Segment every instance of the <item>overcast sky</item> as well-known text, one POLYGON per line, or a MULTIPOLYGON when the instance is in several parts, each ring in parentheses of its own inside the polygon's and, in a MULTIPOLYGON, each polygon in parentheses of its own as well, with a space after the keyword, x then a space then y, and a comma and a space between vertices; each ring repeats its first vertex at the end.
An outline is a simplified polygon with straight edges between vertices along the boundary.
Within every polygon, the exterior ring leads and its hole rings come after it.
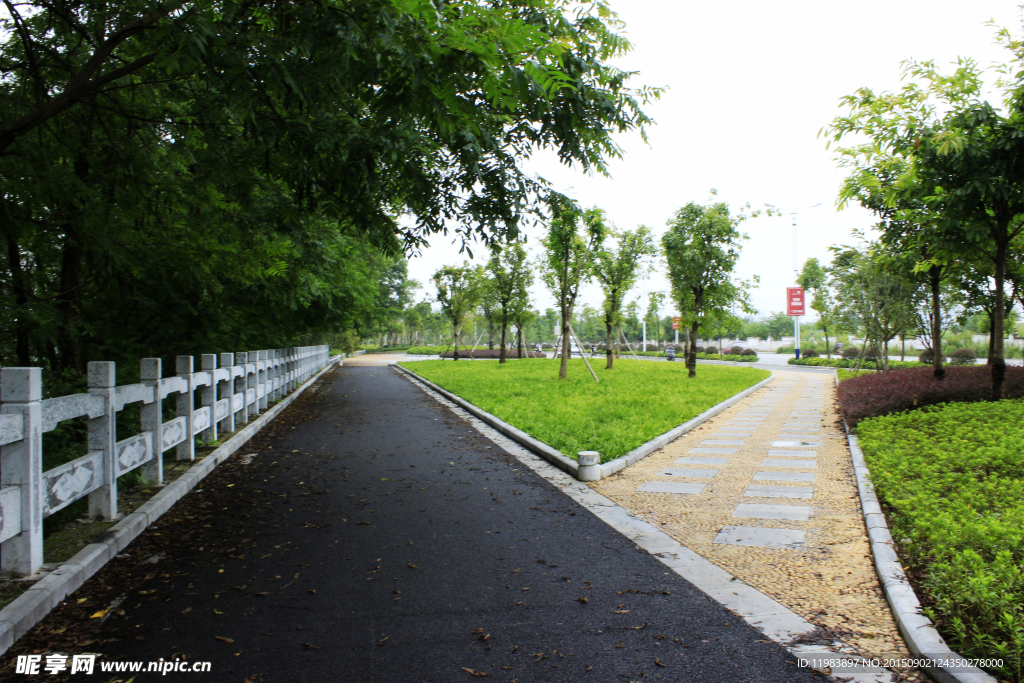
MULTIPOLYGON (((854 206, 838 213, 835 204, 843 174, 818 132, 840 113, 839 99, 863 86, 879 91, 900 88, 900 64, 904 59, 933 60, 944 66, 964 55, 985 66, 1008 61, 1010 53, 994 43, 994 29, 984 24, 990 19, 1021 34, 1021 12, 1014 1, 863 0, 857 3, 736 1, 727 3, 683 2, 676 0, 609 0, 626 25, 625 34, 635 49, 617 65, 641 72, 635 83, 669 87, 663 98, 645 109, 658 123, 650 129, 648 147, 637 134, 618 137, 625 158, 611 164, 611 178, 584 175, 545 156, 531 159, 526 166, 587 207, 600 206, 615 225, 628 229, 645 223, 660 237, 674 211, 692 201, 707 203, 711 187, 736 210, 746 203, 761 210, 767 201, 792 212, 820 203, 798 215, 798 262, 813 256, 828 262, 830 244, 853 243, 852 230, 871 228, 872 214, 854 206)), ((791 218, 762 216, 743 224, 748 236, 738 268, 738 277, 761 276, 752 301, 762 314, 784 309, 785 287, 794 283, 791 218)), ((410 260, 410 276, 426 285, 416 298, 434 294, 430 277, 441 265, 458 264, 465 258, 448 239, 436 236, 422 256, 410 260)), ((535 304, 542 309, 555 304, 545 287, 534 287, 535 304)), ((651 276, 644 289, 668 292, 668 283, 660 272, 651 276)), ((598 308, 603 298, 596 285, 584 290, 582 301, 598 308)), ((540 230, 527 234, 531 252, 539 247, 540 230)), ((639 286, 627 299, 641 294, 639 286)))

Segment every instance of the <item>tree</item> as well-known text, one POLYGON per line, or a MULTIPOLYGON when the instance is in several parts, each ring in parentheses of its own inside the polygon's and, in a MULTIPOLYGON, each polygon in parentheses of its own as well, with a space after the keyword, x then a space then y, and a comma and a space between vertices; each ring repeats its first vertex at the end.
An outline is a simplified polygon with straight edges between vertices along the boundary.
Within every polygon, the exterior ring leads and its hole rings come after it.
POLYGON ((466 319, 475 309, 479 302, 483 286, 483 270, 480 266, 472 267, 465 261, 462 267, 446 266, 438 270, 433 277, 437 290, 437 300, 445 314, 449 317, 452 325, 454 349, 454 361, 459 359, 458 348, 460 336, 466 319))
POLYGON ((312 335, 351 328, 372 311, 378 258, 414 250, 432 234, 454 228, 461 238, 512 238, 537 206, 542 184, 519 167, 537 149, 554 149, 566 163, 604 173, 607 159, 619 155, 613 133, 644 129, 651 122, 640 110, 659 90, 628 87, 634 75, 604 63, 630 47, 615 31, 622 26, 603 3, 579 10, 558 0, 416 3, 403 0, 246 1, 52 3, 41 0, 8 4, 0 53, 0 242, 4 254, 0 294, 8 302, 0 338, 0 362, 83 370, 87 360, 181 353, 189 349, 286 346, 312 335), (408 226, 398 221, 403 213, 416 217, 408 226))
POLYGON ((650 229, 645 226, 639 226, 636 230, 626 231, 610 230, 609 235, 616 242, 616 246, 605 245, 596 252, 594 275, 601 285, 605 296, 603 308, 605 329, 606 359, 606 369, 613 369, 613 358, 618 355, 618 338, 616 334, 613 349, 613 330, 621 326, 622 320, 621 308, 625 294, 633 287, 644 268, 644 260, 656 255, 657 251, 650 229))
POLYGON ((816 257, 806 261, 798 279, 798 284, 812 294, 811 307, 819 316, 819 324, 825 336, 826 350, 829 359, 831 359, 831 344, 829 338, 829 327, 834 327, 836 319, 835 304, 829 284, 827 270, 821 266, 816 257))
POLYGON ((492 255, 486 268, 490 275, 489 289, 492 293, 500 328, 500 342, 499 363, 505 363, 507 356, 506 336, 509 324, 517 317, 522 321, 522 312, 529 309, 529 289, 533 281, 533 273, 527 262, 527 252, 521 243, 514 243, 504 246, 492 246, 492 255))
MULTIPOLYGON (((725 313, 737 303, 746 312, 753 313, 749 300, 750 282, 734 280, 732 273, 740 254, 741 242, 748 237, 738 231, 738 226, 745 220, 759 213, 731 215, 728 205, 723 202, 714 202, 704 206, 692 202, 678 210, 668 224, 669 229, 662 239, 663 251, 666 257, 673 297, 677 303, 683 320, 689 323, 691 339, 696 340, 699 328, 711 315, 725 313)), ((695 344, 691 344, 687 359, 688 377, 696 377, 696 355, 695 344)))
POLYGON ((559 378, 566 379, 568 359, 570 355, 570 325, 572 313, 581 284, 590 278, 595 254, 602 244, 607 231, 602 210, 595 208, 584 210, 577 204, 563 195, 551 194, 549 201, 551 216, 543 243, 546 251, 540 263, 541 277, 559 303, 562 345, 559 378))

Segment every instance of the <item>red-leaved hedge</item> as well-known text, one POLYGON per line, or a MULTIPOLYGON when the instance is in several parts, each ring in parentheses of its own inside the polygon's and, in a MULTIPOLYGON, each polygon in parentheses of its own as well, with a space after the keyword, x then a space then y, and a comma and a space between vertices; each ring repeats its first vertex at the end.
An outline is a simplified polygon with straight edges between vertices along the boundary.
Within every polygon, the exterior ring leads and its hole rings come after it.
MULTIPOLYGON (((945 377, 942 381, 935 380, 932 367, 926 367, 862 374, 839 383, 837 393, 840 406, 849 427, 864 419, 940 403, 990 400, 991 392, 991 366, 984 365, 968 367, 947 367, 945 377)), ((1004 387, 1004 398, 1019 398, 1024 396, 1024 367, 1008 366, 1004 387)))
MULTIPOLYGON (((500 358, 500 349, 476 349, 472 354, 472 358, 500 358)), ((526 353, 531 358, 546 358, 545 354, 527 350, 526 353)), ((459 349, 459 358, 469 358, 471 353, 470 349, 459 349)), ((506 352, 506 358, 518 358, 518 349, 514 349, 506 352)), ((441 354, 441 358, 451 358, 455 355, 453 351, 441 354)))

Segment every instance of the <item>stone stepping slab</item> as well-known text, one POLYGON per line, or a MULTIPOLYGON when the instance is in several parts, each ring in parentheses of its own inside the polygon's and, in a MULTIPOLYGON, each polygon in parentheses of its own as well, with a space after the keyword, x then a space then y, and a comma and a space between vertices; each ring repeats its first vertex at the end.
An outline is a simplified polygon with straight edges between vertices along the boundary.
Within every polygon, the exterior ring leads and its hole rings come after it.
POLYGON ((791 428, 784 428, 780 430, 780 435, 790 437, 810 436, 815 437, 820 435, 817 433, 812 434, 807 432, 813 431, 806 427, 798 428, 789 427, 791 428))
POLYGON ((753 432, 717 432, 710 435, 713 437, 737 437, 748 438, 753 436, 753 432))
POLYGON ((802 440, 783 440, 773 441, 772 446, 779 448, 797 448, 812 447, 816 448, 819 444, 818 440, 802 440))
POLYGON ((692 448, 688 450, 688 453, 704 454, 717 454, 728 455, 735 454, 738 449, 734 448, 712 448, 692 448))
POLYGON ((700 445, 713 446, 723 446, 744 445, 745 441, 744 440, 728 439, 709 439, 699 442, 700 445))
POLYGON ((767 504, 738 504, 733 513, 732 517, 798 521, 808 521, 812 509, 808 506, 802 506, 767 504))
POLYGON ((774 449, 768 449, 768 455, 774 457, 778 456, 785 457, 805 457, 803 458, 812 457, 810 458, 816 457, 818 451, 804 450, 774 449))
POLYGON ((792 460, 770 459, 765 459, 759 464, 763 467, 796 468, 816 468, 816 461, 810 460, 792 460))
POLYGON ((815 478, 815 473, 795 472, 758 472, 753 476, 753 480, 788 481, 813 482, 815 478))
POLYGON ((729 458, 692 457, 683 457, 675 460, 673 464, 715 465, 724 465, 729 462, 729 458))
POLYGON ((656 482, 653 481, 642 484, 636 491, 692 495, 701 493, 708 484, 681 482, 656 482))
POLYGON ((806 532, 802 530, 779 529, 736 526, 723 527, 712 543, 748 546, 783 548, 798 548, 804 545, 806 537, 806 532))
POLYGON ((665 468, 658 473, 659 476, 670 476, 700 478, 712 478, 720 471, 716 469, 676 468, 665 468))
POLYGON ((811 499, 813 496, 814 487, 784 486, 757 484, 753 484, 744 492, 743 496, 752 497, 788 498, 811 499))

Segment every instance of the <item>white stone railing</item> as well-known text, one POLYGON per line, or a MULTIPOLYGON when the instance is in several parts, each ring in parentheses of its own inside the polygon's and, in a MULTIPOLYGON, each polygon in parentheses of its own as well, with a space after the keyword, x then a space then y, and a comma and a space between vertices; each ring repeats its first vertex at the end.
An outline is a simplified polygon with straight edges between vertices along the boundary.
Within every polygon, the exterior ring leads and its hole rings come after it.
POLYGON ((88 364, 88 393, 42 399, 42 368, 0 368, 0 573, 7 575, 32 575, 43 563, 42 519, 88 495, 90 518, 117 519, 117 477, 137 468, 151 485, 163 485, 163 452, 175 446, 177 460, 195 460, 195 435, 210 442, 246 423, 314 375, 329 362, 329 346, 312 346, 284 349, 201 355, 202 370, 195 372, 193 356, 177 356, 176 375, 164 378, 161 358, 141 359, 141 383, 117 387, 114 362, 92 362, 88 364), (64 420, 88 417, 88 454, 48 471, 42 471, 42 436, 64 420), (141 434, 117 441, 116 414, 131 403, 141 403, 141 434), (169 396, 176 396, 176 418, 163 422, 162 401, 169 396), (195 408, 197 393, 202 407, 195 408))

